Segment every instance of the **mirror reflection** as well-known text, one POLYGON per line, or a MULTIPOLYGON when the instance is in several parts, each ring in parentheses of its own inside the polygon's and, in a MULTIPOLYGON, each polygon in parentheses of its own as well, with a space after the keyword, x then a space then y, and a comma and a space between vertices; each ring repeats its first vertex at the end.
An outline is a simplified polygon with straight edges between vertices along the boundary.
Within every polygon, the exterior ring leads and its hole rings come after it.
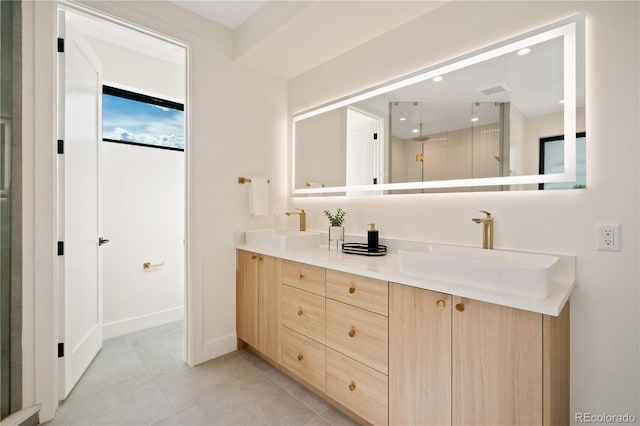
POLYGON ((534 178, 517 185, 512 177, 534 177, 540 174, 561 174, 565 172, 565 94, 565 38, 560 35, 463 67, 424 79, 416 83, 319 113, 294 120, 294 189, 339 187, 342 193, 353 194, 371 193, 370 185, 390 184, 380 188, 385 193, 399 193, 572 188, 584 186, 584 65, 583 50, 578 48, 575 107, 577 141, 575 156, 577 174, 575 182, 541 183, 534 178), (477 179, 466 185, 451 186, 450 181, 477 179), (496 180, 499 184, 488 185, 484 178, 507 178, 496 180), (431 188, 418 188, 420 182, 434 182, 431 188))

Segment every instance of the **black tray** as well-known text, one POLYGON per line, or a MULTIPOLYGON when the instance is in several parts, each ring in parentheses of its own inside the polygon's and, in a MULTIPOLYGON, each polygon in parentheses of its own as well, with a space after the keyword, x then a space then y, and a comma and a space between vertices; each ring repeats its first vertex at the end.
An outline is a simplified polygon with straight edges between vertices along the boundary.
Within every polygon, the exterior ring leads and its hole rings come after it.
POLYGON ((372 251, 368 251, 368 245, 365 243, 342 243, 342 253, 353 254, 368 256, 381 256, 386 255, 387 251, 387 246, 383 245, 378 245, 378 250, 374 252, 372 251))

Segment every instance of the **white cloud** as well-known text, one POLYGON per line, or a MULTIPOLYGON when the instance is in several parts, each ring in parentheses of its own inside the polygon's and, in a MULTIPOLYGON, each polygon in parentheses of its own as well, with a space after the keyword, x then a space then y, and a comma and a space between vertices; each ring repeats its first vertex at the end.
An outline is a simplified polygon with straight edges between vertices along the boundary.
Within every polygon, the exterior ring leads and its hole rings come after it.
POLYGON ((166 112, 170 111, 172 109, 165 107, 161 106, 152 104, 150 104, 151 106, 159 109, 166 112))

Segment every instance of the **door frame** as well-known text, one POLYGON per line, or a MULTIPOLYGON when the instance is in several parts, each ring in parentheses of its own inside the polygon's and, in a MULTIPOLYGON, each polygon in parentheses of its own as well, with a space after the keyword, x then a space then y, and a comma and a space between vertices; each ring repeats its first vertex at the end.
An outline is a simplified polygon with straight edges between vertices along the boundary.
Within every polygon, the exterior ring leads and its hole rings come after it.
POLYGON ((185 147, 185 255, 184 259, 185 321, 184 331, 185 347, 184 359, 188 365, 193 366, 203 361, 203 324, 201 256, 200 252, 201 238, 192 229, 201 229, 201 220, 193 194, 194 175, 191 146, 193 99, 191 88, 201 82, 202 76, 194 70, 194 53, 201 55, 204 47, 198 36, 138 14, 122 5, 100 5, 106 12, 65 0, 53 2, 23 2, 23 139, 25 147, 23 151, 23 169, 24 183, 23 220, 25 224, 23 248, 23 365, 34 365, 33 370, 25 369, 23 376, 23 406, 40 405, 40 421, 45 422, 54 418, 58 404, 58 364, 57 351, 59 320, 58 296, 60 284, 57 248, 59 198, 56 144, 58 116, 58 74, 55 42, 58 32, 58 9, 84 14, 157 37, 186 49, 185 147))

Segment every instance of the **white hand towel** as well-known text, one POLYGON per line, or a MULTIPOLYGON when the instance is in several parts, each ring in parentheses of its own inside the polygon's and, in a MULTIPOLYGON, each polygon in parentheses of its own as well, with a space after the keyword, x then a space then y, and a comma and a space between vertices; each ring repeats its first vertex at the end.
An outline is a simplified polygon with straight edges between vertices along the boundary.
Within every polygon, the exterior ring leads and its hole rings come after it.
POLYGON ((249 191, 249 213, 254 216, 268 216, 268 183, 266 178, 253 178, 252 176, 249 191))

